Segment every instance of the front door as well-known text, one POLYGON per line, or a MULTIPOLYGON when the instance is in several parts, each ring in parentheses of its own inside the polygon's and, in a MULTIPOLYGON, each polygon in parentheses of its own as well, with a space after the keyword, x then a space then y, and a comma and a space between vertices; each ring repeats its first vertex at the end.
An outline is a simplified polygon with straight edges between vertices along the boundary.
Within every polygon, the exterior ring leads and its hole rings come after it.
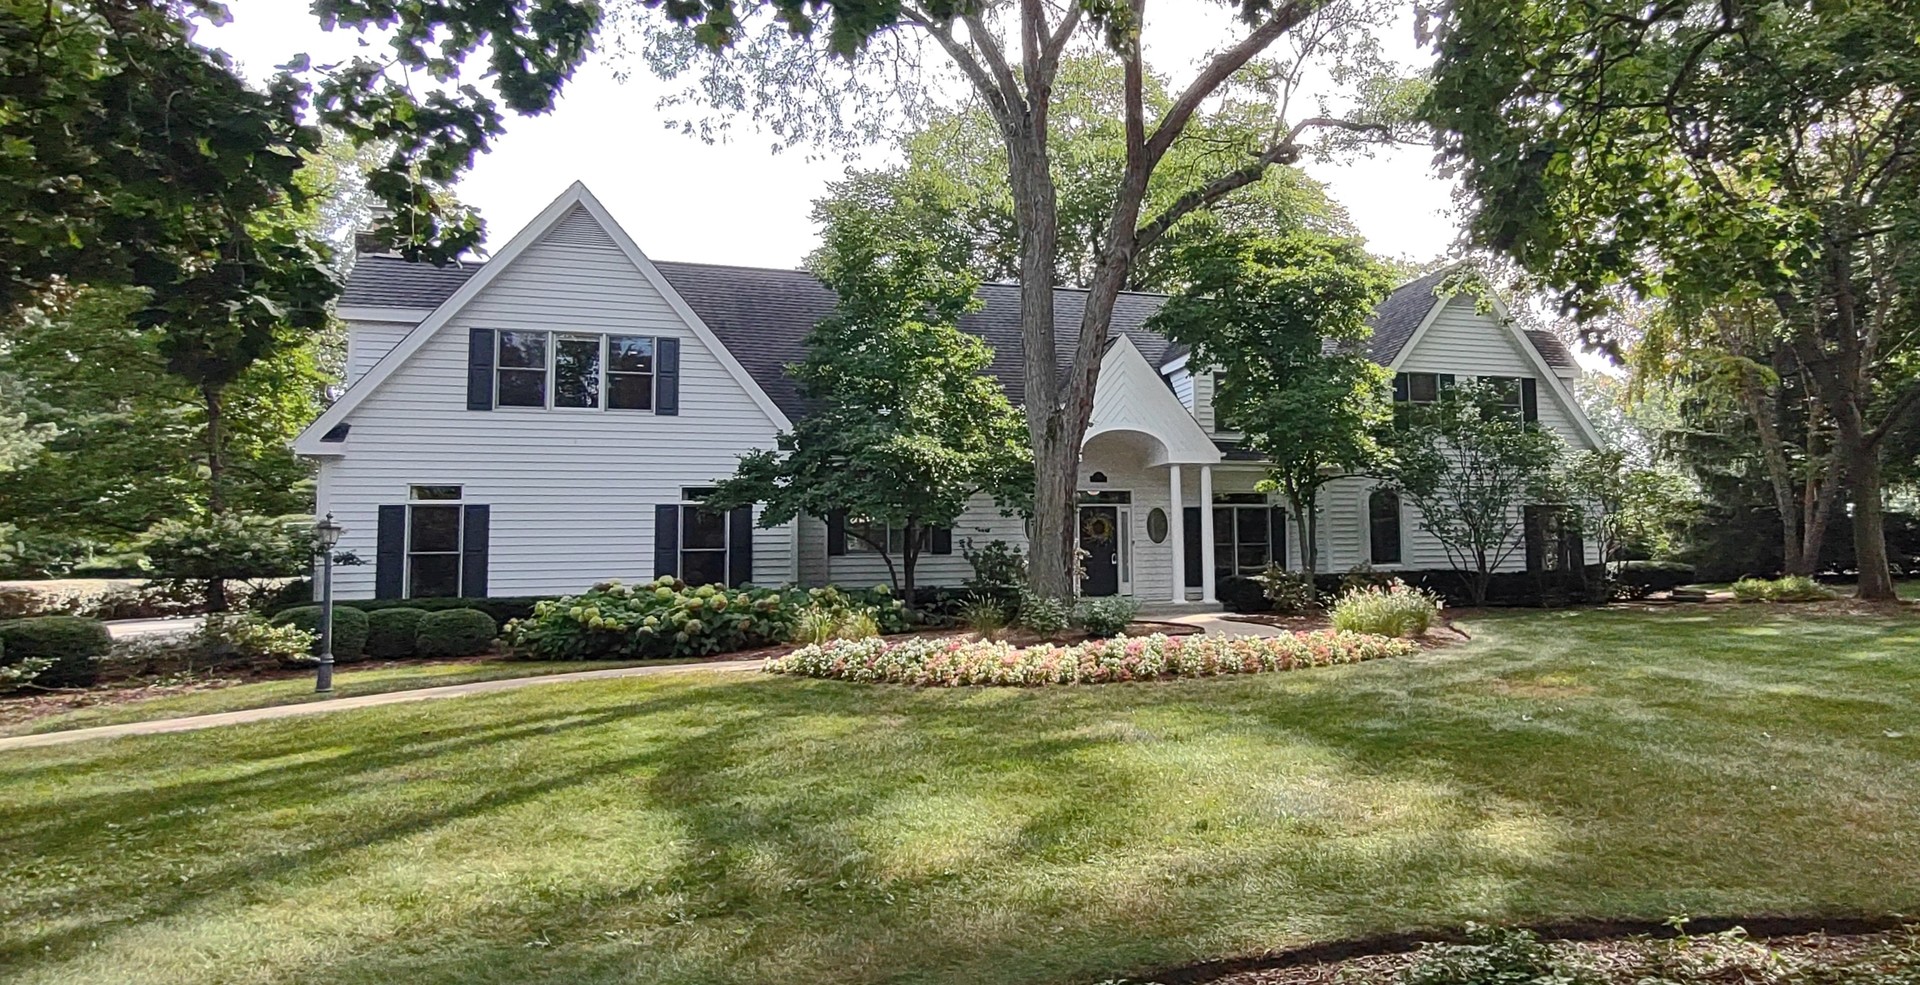
POLYGON ((1118 594, 1120 585, 1119 558, 1119 511, 1117 506, 1103 505, 1099 506, 1082 506, 1080 512, 1080 547, 1086 554, 1080 594, 1086 596, 1112 596, 1118 594))

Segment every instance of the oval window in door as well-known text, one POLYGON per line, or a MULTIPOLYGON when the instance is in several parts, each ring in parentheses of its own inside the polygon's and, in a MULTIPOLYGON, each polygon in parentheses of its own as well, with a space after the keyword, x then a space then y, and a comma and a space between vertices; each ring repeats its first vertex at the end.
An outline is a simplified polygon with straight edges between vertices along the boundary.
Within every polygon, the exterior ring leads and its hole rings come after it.
POLYGON ((1169 520, 1166 511, 1156 506, 1149 512, 1146 522, 1148 536, 1153 543, 1158 544, 1165 542, 1169 532, 1169 520))

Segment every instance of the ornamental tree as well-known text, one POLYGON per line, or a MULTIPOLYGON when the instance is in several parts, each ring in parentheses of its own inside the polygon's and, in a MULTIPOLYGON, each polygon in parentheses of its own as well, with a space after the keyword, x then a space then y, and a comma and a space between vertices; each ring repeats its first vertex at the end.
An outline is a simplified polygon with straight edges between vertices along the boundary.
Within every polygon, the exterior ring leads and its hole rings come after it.
POLYGON ((1882 520, 1884 445, 1920 399, 1914 366, 1920 351, 1920 321, 1913 317, 1920 280, 1920 173, 1913 165, 1920 138, 1920 111, 1910 97, 1920 84, 1911 5, 1881 0, 1848 3, 1598 0, 1572 5, 1546 0, 1453 0, 1440 6, 1431 38, 1437 57, 1426 117, 1439 132, 1440 154, 1462 177, 1471 237, 1515 259, 1582 317, 1594 319, 1626 297, 1667 306, 1684 322, 1721 306, 1771 306, 1796 372, 1804 370, 1832 423, 1836 450, 1850 489, 1861 598, 1893 599, 1882 520))
POLYGON ((1561 500, 1555 481, 1565 450, 1564 441, 1547 429, 1529 424, 1507 410, 1493 386, 1476 380, 1462 381, 1437 403, 1417 406, 1393 437, 1393 455, 1384 472, 1418 510, 1420 525, 1440 543, 1454 569, 1461 574, 1473 605, 1484 604, 1492 574, 1525 546, 1525 507, 1528 503, 1561 500))
MULTIPOLYGON (((1395 137, 1419 90, 1389 78, 1369 32, 1386 23, 1392 6, 1379 0, 1227 0, 1220 6, 1235 15, 1196 72, 1161 105, 1149 104, 1143 33, 1148 29, 1146 3, 916 0, 633 0, 607 9, 606 22, 638 35, 634 47, 654 73, 691 82, 676 104, 697 108, 684 125, 705 137, 723 134, 736 114, 748 114, 784 145, 804 141, 844 146, 877 140, 941 102, 955 81, 986 109, 1003 150, 1018 248, 1027 431, 1033 455, 1034 510, 1030 578, 1040 593, 1058 598, 1071 593, 1077 467, 1114 306, 1138 259, 1185 219, 1317 150, 1395 137), (1069 51, 1087 52, 1118 68, 1122 83, 1116 108, 1126 151, 1096 225, 1085 303, 1064 355, 1056 344, 1054 306, 1062 218, 1052 142, 1060 69, 1069 51), (1149 190, 1182 141, 1194 138, 1217 112, 1258 119, 1221 142, 1218 155, 1167 188, 1165 200, 1149 201, 1149 190), (1345 86, 1350 112, 1300 112, 1290 102, 1310 68, 1345 86), (727 115, 703 117, 699 105, 727 115)), ((602 25, 599 4, 494 0, 434 5, 411 0, 320 0, 322 15, 341 22, 389 26, 396 60, 454 83, 464 62, 483 48, 509 105, 545 108, 602 25)), ((450 85, 425 126, 403 133, 399 155, 428 150, 464 166, 498 125, 489 97, 450 85), (444 126, 456 116, 470 126, 444 126)), ((372 63, 357 70, 367 80, 380 76, 372 63)), ((355 99, 378 86, 349 88, 355 99)))
POLYGON ((1292 502, 1305 572, 1317 570, 1317 504, 1319 491, 1333 479, 1371 466, 1381 458, 1376 433, 1390 418, 1390 374, 1367 355, 1368 317, 1391 287, 1390 274, 1355 240, 1301 231, 1277 238, 1227 237, 1181 249, 1176 260, 1185 289, 1172 297, 1152 321, 1153 327, 1192 347, 1192 365, 1229 367, 1218 377, 1214 399, 1215 411, 1226 428, 1244 433, 1246 446, 1268 457, 1270 481, 1292 502))
POLYGON ((953 526, 975 495, 988 494, 1006 510, 1021 509, 1029 503, 1031 469, 1019 416, 987 369, 994 353, 983 341, 957 328, 958 317, 976 305, 977 280, 941 267, 938 246, 897 232, 878 215, 853 205, 826 203, 817 216, 825 223, 824 246, 812 259, 814 273, 839 296, 836 310, 809 333, 805 362, 789 368, 811 406, 790 432, 778 434, 775 449, 750 452, 706 502, 718 510, 765 502, 760 525, 774 527, 803 514, 822 517, 839 514, 872 522, 847 529, 883 557, 894 585, 911 606, 914 601, 916 568, 932 528, 953 526), (896 559, 886 533, 901 529, 903 545, 896 559))

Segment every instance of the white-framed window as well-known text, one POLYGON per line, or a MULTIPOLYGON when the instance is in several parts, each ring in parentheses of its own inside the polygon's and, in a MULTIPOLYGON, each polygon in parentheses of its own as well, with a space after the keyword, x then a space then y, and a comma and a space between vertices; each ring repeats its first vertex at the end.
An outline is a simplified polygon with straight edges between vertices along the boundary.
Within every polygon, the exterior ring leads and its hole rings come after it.
POLYGON ((715 584, 728 586, 729 530, 728 515, 724 512, 709 511, 701 507, 702 500, 713 492, 713 488, 683 488, 679 518, 680 523, 679 550, 679 578, 691 585, 715 584))
POLYGON ((613 335, 589 333, 502 330, 497 333, 495 364, 495 406, 595 410, 654 410, 657 338, 649 336, 613 335))
POLYGON ((1495 412, 1514 421, 1523 421, 1525 416, 1523 392, 1523 385, 1519 377, 1496 376, 1480 377, 1481 382, 1489 387, 1492 391, 1495 412))
POLYGON ((1263 494, 1217 494, 1213 504, 1216 578, 1221 578, 1234 575, 1251 576, 1262 573, 1272 558, 1271 508, 1263 494))
POLYGON ((1440 398, 1441 389, 1440 374, 1432 373, 1401 373, 1396 380, 1395 399, 1397 403, 1428 404, 1437 403, 1440 398))
POLYGON ((463 542, 462 487, 457 485, 416 485, 410 487, 406 529, 406 580, 404 596, 408 598, 437 597, 458 597, 461 593, 461 546, 463 542))
MULTIPOLYGON (((878 544, 885 543, 888 556, 903 557, 905 553, 906 538, 904 525, 885 525, 880 521, 864 517, 850 516, 845 523, 846 551, 850 554, 879 554, 878 544)), ((931 550, 932 528, 923 526, 918 530, 919 553, 924 554, 931 550)))

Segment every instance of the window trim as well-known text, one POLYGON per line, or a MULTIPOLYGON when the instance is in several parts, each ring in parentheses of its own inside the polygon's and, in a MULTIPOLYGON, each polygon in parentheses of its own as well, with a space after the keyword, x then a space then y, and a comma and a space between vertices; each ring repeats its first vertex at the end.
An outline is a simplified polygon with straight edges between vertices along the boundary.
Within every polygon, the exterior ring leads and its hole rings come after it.
POLYGON ((464 554, 466 543, 466 515, 463 485, 455 484, 409 484, 402 547, 402 599, 449 597, 461 597, 464 590, 464 554), (452 508, 456 518, 455 548, 451 551, 416 552, 413 543, 413 518, 415 507, 452 508), (419 556, 445 557, 450 555, 456 559, 454 570, 454 594, 450 596, 422 596, 414 594, 414 557, 419 556), (421 496, 421 489, 450 488, 457 494, 450 498, 421 496))
POLYGON ((495 328, 492 375, 493 389, 493 410, 498 411, 557 411, 567 413, 608 413, 660 415, 658 409, 658 353, 663 336, 624 332, 542 329, 495 328), (545 336, 542 403, 538 405, 504 404, 501 400, 501 381, 505 372, 533 372, 533 367, 508 367, 503 364, 504 339, 507 334, 545 336), (592 406, 564 406, 556 404, 558 344, 563 340, 584 340, 589 338, 598 339, 596 403, 592 406), (621 371, 619 375, 648 377, 649 401, 646 408, 614 407, 610 405, 613 372, 610 367, 611 341, 613 337, 648 340, 652 350, 653 369, 645 373, 621 371))

